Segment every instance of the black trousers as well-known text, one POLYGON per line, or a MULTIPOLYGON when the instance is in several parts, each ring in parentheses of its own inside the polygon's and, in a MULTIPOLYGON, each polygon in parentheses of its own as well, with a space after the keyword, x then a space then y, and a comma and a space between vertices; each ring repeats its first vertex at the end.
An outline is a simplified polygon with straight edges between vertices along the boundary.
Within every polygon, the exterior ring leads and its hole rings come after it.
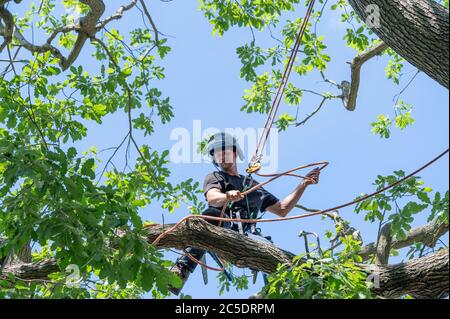
MULTIPOLYGON (((187 267, 192 273, 198 265, 193 261, 186 255, 178 258, 176 262, 178 264, 187 267)), ((190 247, 186 251, 196 259, 199 260, 205 255, 206 251, 202 249, 190 247)), ((202 215, 220 217, 222 211, 216 208, 210 207, 201 213, 202 215)), ((219 221, 211 220, 206 221, 216 226, 219 224, 219 221)), ((222 227, 226 228, 230 228, 231 223, 223 222, 222 227)), ((224 216, 227 217, 229 216, 224 216)))

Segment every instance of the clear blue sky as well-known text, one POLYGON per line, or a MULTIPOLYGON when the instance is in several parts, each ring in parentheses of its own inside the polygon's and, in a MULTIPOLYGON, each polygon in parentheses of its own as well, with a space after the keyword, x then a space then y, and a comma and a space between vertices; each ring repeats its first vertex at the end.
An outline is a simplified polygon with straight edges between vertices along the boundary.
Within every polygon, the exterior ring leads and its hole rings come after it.
MULTIPOLYGON (((314 208, 323 209, 352 200, 361 193, 373 191, 372 183, 378 174, 387 175, 399 168, 409 172, 420 166, 448 147, 448 91, 423 74, 419 74, 409 89, 402 95, 402 99, 414 106, 413 115, 416 124, 403 131, 393 128, 391 139, 383 140, 371 133, 371 124, 381 113, 393 115, 393 98, 403 87, 414 73, 414 68, 407 63, 405 72, 411 71, 398 86, 387 80, 384 71, 388 59, 381 56, 363 65, 361 85, 356 112, 346 111, 339 100, 328 102, 320 113, 302 127, 289 129, 279 135, 279 171, 286 170, 302 164, 326 160, 331 164, 322 174, 320 184, 310 187, 303 196, 301 204, 314 208)), ((232 128, 257 128, 263 126, 266 117, 239 112, 243 103, 242 96, 249 85, 239 78, 240 63, 235 52, 236 48, 251 40, 250 30, 234 29, 220 37, 212 36, 212 28, 199 10, 197 1, 174 0, 170 2, 147 1, 159 31, 171 36, 168 43, 173 49, 164 62, 166 77, 159 85, 165 95, 170 96, 176 118, 164 127, 160 125, 154 135, 146 138, 139 136, 139 142, 148 144, 158 150, 170 149, 175 142, 169 139, 172 130, 181 127, 192 130, 193 120, 201 120, 203 127, 232 128)), ((355 51, 346 47, 343 38, 346 26, 339 22, 339 15, 327 10, 319 26, 319 33, 324 35, 332 61, 327 72, 328 77, 337 81, 350 79, 349 61, 354 57, 355 51)), ((296 253, 303 253, 303 242, 297 235, 302 230, 313 231, 323 235, 326 229, 333 229, 332 222, 314 217, 295 221, 259 225, 264 233, 272 236, 278 246, 296 253)), ((82 150, 94 146, 100 149, 117 145, 126 133, 127 127, 124 114, 118 114, 111 117, 100 126, 90 126, 89 139, 77 144, 82 150)), ((209 272, 210 284, 204 287, 199 267, 188 281, 183 292, 195 298, 219 298, 215 273, 209 272)), ((173 184, 192 177, 202 183, 205 175, 214 169, 210 164, 170 164, 173 184)), ((448 188, 448 156, 421 174, 426 184, 444 193, 448 188)), ((350 208, 341 210, 341 215, 361 231, 366 242, 375 241, 377 225, 367 223, 350 208)), ((306 77, 294 79, 296 86, 321 92, 334 90, 327 84, 321 83, 317 72, 306 77)), ((271 184, 267 189, 280 198, 289 194, 300 181, 292 178, 285 178, 271 184)), ((125 14, 124 20, 113 24, 123 34, 132 27, 140 16, 138 11, 125 14)), ((160 202, 142 210, 142 218, 162 222, 160 202)), ((261 289, 261 278, 255 286, 251 285, 249 291, 239 292, 231 291, 221 296, 228 298, 245 298, 261 289)), ((315 108, 319 100, 306 94, 300 109, 300 119, 315 108)), ((178 209, 173 215, 165 214, 165 223, 175 222, 187 214, 187 209, 178 209)), ((257 43, 263 47, 273 46, 274 42, 267 36, 257 35, 257 43)), ((86 66, 92 60, 87 53, 76 62, 86 66)), ((424 224, 427 213, 416 217, 415 225, 424 224)), ((292 18, 304 15, 305 7, 299 6, 292 18)), ((123 162, 123 155, 114 162, 119 165, 123 162)), ((401 261, 402 257, 396 257, 391 262, 401 261)), ((290 108, 282 105, 282 113, 290 108)), ((175 258, 174 254, 167 254, 169 259, 175 258)), ((245 164, 238 168, 244 173, 245 164)), ((236 270, 237 275, 243 270, 236 270)))

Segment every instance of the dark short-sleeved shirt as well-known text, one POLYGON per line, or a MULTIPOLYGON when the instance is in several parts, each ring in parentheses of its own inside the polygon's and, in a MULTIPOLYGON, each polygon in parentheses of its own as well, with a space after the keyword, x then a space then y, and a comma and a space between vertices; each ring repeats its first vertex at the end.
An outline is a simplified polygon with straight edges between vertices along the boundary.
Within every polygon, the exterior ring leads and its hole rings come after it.
MULTIPOLYGON (((245 176, 241 175, 237 176, 233 176, 221 171, 216 171, 207 175, 205 179, 203 188, 205 196, 206 197, 207 192, 213 188, 217 188, 223 193, 233 190, 244 191, 244 184, 245 176)), ((247 209, 247 199, 248 201, 248 206, 252 212, 264 212, 269 207, 273 205, 280 200, 262 187, 247 195, 247 197, 237 202, 234 202, 233 207, 247 209)), ((260 184, 251 178, 245 181, 248 188, 260 184)))

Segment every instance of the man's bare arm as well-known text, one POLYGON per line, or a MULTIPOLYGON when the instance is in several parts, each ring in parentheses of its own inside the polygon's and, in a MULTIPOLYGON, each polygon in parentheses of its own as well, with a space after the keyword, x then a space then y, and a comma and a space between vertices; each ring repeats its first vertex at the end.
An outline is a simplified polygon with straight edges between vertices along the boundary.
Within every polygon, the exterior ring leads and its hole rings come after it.
POLYGON ((222 207, 229 201, 231 202, 238 201, 244 198, 244 196, 238 191, 230 191, 226 193, 222 193, 219 188, 212 188, 207 192, 206 196, 208 203, 208 204, 214 207, 222 207))
POLYGON ((295 206, 301 198, 306 188, 310 185, 318 183, 320 172, 321 171, 317 169, 312 170, 307 176, 310 179, 305 179, 301 184, 297 186, 295 190, 289 195, 282 200, 267 208, 267 212, 268 211, 277 215, 281 217, 286 217, 289 213, 295 206))

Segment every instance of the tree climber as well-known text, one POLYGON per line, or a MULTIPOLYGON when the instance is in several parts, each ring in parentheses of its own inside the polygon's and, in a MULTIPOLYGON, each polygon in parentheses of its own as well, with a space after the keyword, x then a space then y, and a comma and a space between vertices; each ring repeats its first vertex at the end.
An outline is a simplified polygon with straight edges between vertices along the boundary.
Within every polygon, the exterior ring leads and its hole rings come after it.
MULTIPOLYGON (((224 217, 236 219, 256 219, 259 212, 268 211, 284 218, 295 206, 302 196, 306 188, 312 184, 317 184, 319 180, 320 170, 316 168, 307 174, 308 178, 303 180, 290 195, 280 201, 280 200, 262 187, 246 196, 241 195, 244 191, 259 184, 250 177, 241 175, 237 171, 237 157, 243 160, 243 153, 237 142, 236 138, 226 133, 219 133, 212 136, 208 142, 207 151, 218 171, 208 174, 205 179, 203 189, 209 207, 201 214, 211 216, 220 217, 223 206, 228 202, 233 202, 232 208, 226 208, 224 217)), ((186 256, 181 256, 171 270, 182 279, 183 283, 180 288, 169 287, 171 292, 178 295, 189 276, 195 269, 198 264, 186 256)), ((255 224, 223 222, 222 227, 238 231, 244 234, 250 231, 252 227, 254 232, 255 224)), ((199 261, 206 254, 205 250, 189 247, 186 252, 199 261)), ((220 221, 207 221, 215 226, 219 225, 220 221)))

